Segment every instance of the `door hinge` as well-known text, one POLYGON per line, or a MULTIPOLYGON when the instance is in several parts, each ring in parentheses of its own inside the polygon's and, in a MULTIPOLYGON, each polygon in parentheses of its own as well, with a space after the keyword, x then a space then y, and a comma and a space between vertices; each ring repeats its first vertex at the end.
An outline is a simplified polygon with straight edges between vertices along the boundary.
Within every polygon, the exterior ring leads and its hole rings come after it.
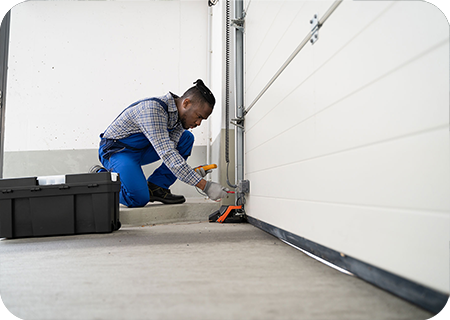
POLYGON ((312 33, 310 41, 313 45, 318 39, 319 30, 321 26, 319 23, 318 16, 316 13, 313 18, 310 21, 312 29, 311 30, 312 33))

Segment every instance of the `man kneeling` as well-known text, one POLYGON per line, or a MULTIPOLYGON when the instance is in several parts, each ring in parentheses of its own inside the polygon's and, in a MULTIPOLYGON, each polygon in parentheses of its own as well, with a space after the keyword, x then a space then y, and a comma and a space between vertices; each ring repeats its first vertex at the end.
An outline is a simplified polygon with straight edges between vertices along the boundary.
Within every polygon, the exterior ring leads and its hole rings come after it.
POLYGON ((109 126, 100 136, 99 158, 103 166, 94 166, 90 172, 110 171, 119 173, 121 181, 120 202, 129 207, 143 207, 149 202, 159 201, 165 204, 176 204, 186 202, 183 195, 173 195, 168 188, 178 179, 192 186, 196 186, 202 190, 213 200, 218 200, 227 196, 226 189, 217 183, 204 180, 205 172, 197 173, 185 162, 191 153, 194 142, 194 135, 185 129, 197 127, 211 115, 215 102, 215 98, 209 89, 204 84, 200 79, 180 97, 170 92, 163 96, 140 100, 127 107, 109 126), (155 162, 162 158, 162 164, 146 179, 141 166, 155 162))

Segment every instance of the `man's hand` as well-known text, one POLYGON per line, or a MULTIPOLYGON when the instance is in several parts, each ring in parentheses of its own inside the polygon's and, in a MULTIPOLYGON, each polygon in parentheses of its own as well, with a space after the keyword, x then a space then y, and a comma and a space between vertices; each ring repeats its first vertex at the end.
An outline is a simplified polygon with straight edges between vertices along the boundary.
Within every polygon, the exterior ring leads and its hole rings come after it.
POLYGON ((203 167, 207 165, 202 165, 204 166, 200 166, 194 169, 196 172, 200 174, 203 179, 207 174, 212 172, 212 170, 211 169, 206 171, 205 170, 203 167))
POLYGON ((209 181, 207 181, 206 184, 205 188, 203 190, 208 196, 211 200, 218 200, 224 198, 228 196, 226 188, 217 183, 209 181))

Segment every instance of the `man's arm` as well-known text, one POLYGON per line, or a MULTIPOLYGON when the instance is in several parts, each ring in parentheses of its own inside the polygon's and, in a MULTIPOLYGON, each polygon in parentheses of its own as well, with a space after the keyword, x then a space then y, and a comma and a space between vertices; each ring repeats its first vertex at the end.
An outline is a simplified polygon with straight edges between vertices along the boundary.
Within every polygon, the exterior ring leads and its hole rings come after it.
POLYGON ((197 173, 186 163, 185 159, 181 156, 176 148, 175 142, 171 140, 167 127, 168 115, 163 108, 163 107, 156 103, 151 102, 152 106, 143 109, 137 122, 141 130, 148 139, 163 162, 172 172, 178 179, 190 185, 197 185, 201 179, 201 176, 197 173))

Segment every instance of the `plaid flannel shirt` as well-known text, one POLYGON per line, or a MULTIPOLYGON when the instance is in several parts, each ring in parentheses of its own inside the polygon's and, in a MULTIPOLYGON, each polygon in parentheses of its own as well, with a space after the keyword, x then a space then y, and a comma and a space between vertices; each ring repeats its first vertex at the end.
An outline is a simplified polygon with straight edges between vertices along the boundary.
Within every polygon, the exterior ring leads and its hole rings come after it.
POLYGON ((168 107, 168 113, 161 104, 155 101, 144 99, 133 104, 122 112, 111 124, 104 133, 103 137, 109 139, 122 139, 137 133, 143 133, 153 146, 159 156, 166 165, 178 179, 190 185, 196 185, 203 178, 190 167, 179 153, 176 147, 181 136, 185 130, 182 125, 178 120, 178 112, 174 98, 178 96, 169 93, 164 96, 157 98, 165 102, 168 107))

